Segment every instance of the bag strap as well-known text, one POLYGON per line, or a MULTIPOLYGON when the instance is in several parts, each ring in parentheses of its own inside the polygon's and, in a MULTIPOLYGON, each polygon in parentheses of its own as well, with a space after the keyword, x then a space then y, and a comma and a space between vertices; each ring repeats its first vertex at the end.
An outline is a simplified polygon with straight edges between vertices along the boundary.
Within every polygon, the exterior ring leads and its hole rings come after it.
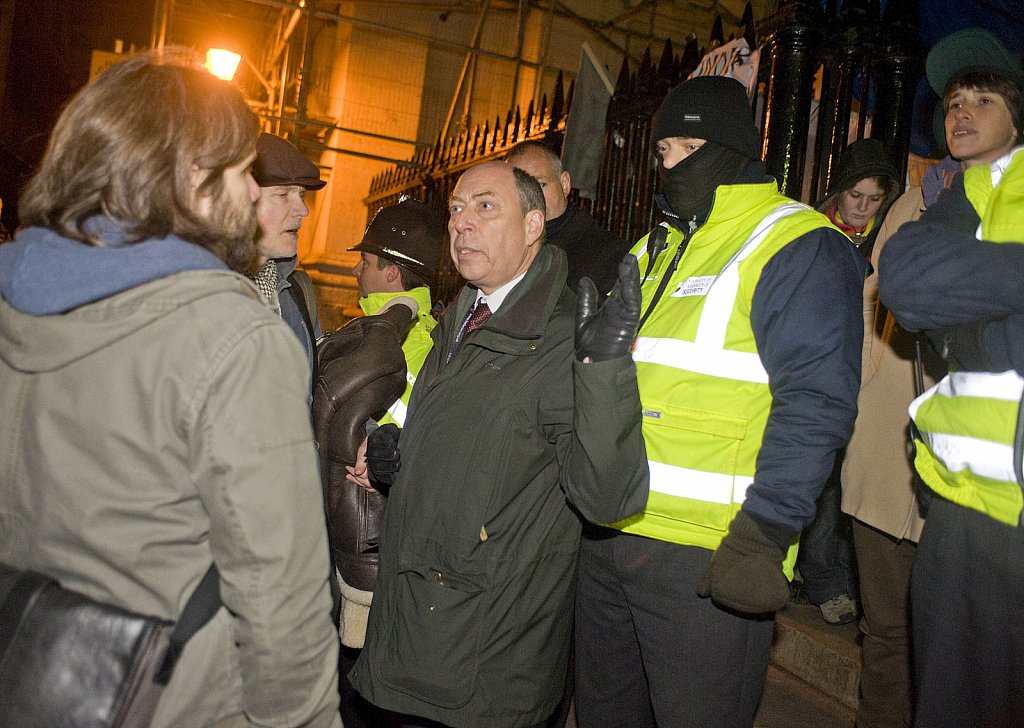
POLYGON ((648 257, 648 264, 642 278, 646 279, 652 271, 658 256, 666 249, 668 231, 665 224, 658 224, 648 234, 648 241, 646 246, 648 257))
MULTIPOLYGON (((297 269, 287 279, 292 285, 288 290, 296 302, 307 331, 312 351, 312 359, 311 363, 312 375, 311 381, 315 384, 318 379, 317 339, 311 312, 315 310, 310 304, 309 295, 310 291, 306 289, 306 284, 309 280, 308 275, 297 269)), ((315 304, 315 297, 311 303, 315 304)))
POLYGON ((311 341, 316 342, 315 328, 319 318, 315 305, 316 301, 311 281, 306 273, 297 268, 293 273, 288 276, 287 280, 294 289, 293 293, 301 315, 309 333, 311 341))
POLYGON ((212 563, 188 601, 170 637, 170 642, 162 662, 154 677, 154 682, 163 685, 168 683, 178 660, 187 642, 204 626, 209 622, 222 605, 219 590, 219 573, 215 564, 212 563))

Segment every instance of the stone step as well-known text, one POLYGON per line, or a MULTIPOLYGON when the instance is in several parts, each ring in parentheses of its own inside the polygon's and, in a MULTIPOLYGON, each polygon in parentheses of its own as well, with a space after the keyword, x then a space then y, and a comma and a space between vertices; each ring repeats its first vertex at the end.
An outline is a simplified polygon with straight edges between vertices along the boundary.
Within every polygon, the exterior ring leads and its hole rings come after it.
POLYGON ((798 678, 827 697, 852 710, 856 709, 858 702, 859 676, 861 665, 861 651, 856 623, 832 627, 823 621, 816 606, 791 604, 777 615, 771 658, 771 665, 798 678))
POLYGON ((788 672, 774 665, 769 665, 766 683, 753 728, 854 728, 854 710, 827 695, 788 672))

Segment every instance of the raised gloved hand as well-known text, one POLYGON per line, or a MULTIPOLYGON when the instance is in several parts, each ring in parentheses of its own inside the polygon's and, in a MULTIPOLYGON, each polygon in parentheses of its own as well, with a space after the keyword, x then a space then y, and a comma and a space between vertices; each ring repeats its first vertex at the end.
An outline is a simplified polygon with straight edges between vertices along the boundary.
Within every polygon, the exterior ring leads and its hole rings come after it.
POLYGON ((576 317, 575 350, 577 360, 585 362, 596 362, 610 360, 629 353, 635 336, 640 316, 641 300, 639 271, 636 259, 633 255, 626 255, 619 264, 618 279, 610 295, 598 309, 597 302, 598 295, 594 282, 585 277, 580 280, 577 288, 578 302, 576 317))
POLYGON ((391 422, 376 429, 367 436, 366 459, 370 477, 377 489, 385 493, 393 484, 400 466, 400 456, 398 448, 398 442, 400 435, 400 428, 391 422))
POLYGON ((787 551, 767 535, 759 523, 745 511, 739 510, 730 526, 729 531, 714 554, 698 586, 697 593, 700 597, 711 597, 716 604, 746 613, 764 613, 777 611, 787 604, 790 593, 789 582, 781 567, 787 551))

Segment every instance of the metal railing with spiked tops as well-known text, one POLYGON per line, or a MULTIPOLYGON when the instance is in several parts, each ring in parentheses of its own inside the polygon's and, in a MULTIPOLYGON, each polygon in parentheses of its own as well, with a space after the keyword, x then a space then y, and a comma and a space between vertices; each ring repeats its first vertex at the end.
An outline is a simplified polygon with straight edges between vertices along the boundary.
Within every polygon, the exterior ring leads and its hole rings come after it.
MULTIPOLYGON (((762 155, 769 173, 777 179, 784 194, 811 203, 823 196, 834 174, 840 154, 849 142, 867 136, 882 139, 902 174, 906 169, 912 107, 924 56, 917 42, 916 0, 889 0, 883 15, 878 0, 779 0, 773 13, 756 24, 749 3, 735 33, 726 40, 721 17, 715 19, 706 48, 691 36, 678 56, 671 39, 667 40, 656 63, 648 47, 635 71, 624 59, 607 113, 603 157, 594 200, 573 200, 589 208, 598 223, 627 240, 636 240, 655 224, 657 212, 652 198, 659 181, 649 138, 651 117, 669 91, 697 68, 706 53, 736 37, 744 37, 751 49, 761 49, 756 99, 751 112, 762 133, 762 155)), ((442 140, 413 156, 408 166, 395 166, 373 179, 367 201, 368 219, 381 207, 395 202, 404 194, 413 195, 446 215, 447 199, 461 171, 480 162, 501 158, 519 141, 538 138, 560 149, 575 90, 572 83, 566 95, 560 72, 548 107, 546 95, 538 110, 531 104, 524 116, 518 107, 502 119, 442 140)), ((434 294, 439 301, 449 302, 462 283, 445 252, 434 294)))
MULTIPOLYGON (((404 195, 409 195, 427 203, 447 218, 448 198, 460 174, 467 168, 488 160, 500 159, 516 144, 527 139, 545 139, 556 148, 560 148, 569 104, 575 87, 570 83, 568 97, 564 91, 563 73, 558 72, 549 107, 547 94, 543 96, 538 110, 531 102, 524 115, 519 107, 509 111, 503 123, 500 117, 479 127, 464 131, 456 136, 438 140, 433 147, 423 149, 412 157, 413 166, 396 166, 373 178, 366 201, 369 219, 382 207, 396 203, 404 195)), ((448 302, 463 284, 445 250, 440 258, 442 262, 432 292, 436 301, 448 302)))

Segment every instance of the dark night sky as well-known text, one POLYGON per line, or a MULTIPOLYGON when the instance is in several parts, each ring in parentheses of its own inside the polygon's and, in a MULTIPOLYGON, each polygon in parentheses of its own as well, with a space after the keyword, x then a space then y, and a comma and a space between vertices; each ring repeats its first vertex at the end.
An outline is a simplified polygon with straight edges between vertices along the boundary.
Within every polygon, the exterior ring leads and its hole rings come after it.
POLYGON ((138 48, 149 44, 153 13, 153 0, 92 0, 70 3, 65 0, 18 0, 5 6, 13 5, 13 16, 10 20, 10 47, 0 49, 8 57, 0 116, 0 198, 4 199, 3 222, 12 230, 15 225, 15 202, 18 191, 42 155, 50 131, 64 102, 87 81, 92 49, 114 50, 114 39, 122 39, 126 51, 133 42, 138 48))

